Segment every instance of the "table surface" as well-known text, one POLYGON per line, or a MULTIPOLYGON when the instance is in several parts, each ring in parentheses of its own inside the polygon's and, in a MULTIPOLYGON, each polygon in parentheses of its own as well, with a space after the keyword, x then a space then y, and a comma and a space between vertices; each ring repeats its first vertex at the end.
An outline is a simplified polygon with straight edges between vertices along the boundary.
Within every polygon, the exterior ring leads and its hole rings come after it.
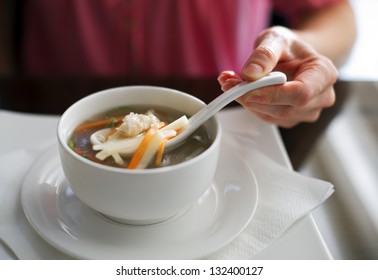
MULTIPOLYGON (((308 215, 295 223, 279 240, 255 256, 256 259, 331 259, 332 257, 311 215, 308 215)), ((55 115, 46 115, 22 113, 3 110, 0 110, 0 129, 8 131, 7 136, 2 136, 2 145, 0 145, 0 155, 23 148, 30 144, 25 141, 23 137, 19 137, 21 132, 15 129, 12 123, 23 123, 24 127, 23 134, 29 135, 33 143, 39 143, 43 142, 43 138, 47 136, 51 137, 55 134, 56 126, 59 116, 55 115), (43 128, 36 133, 35 127, 43 128)), ((266 124, 262 122, 258 122, 258 130, 266 141, 262 141, 260 149, 271 156, 277 161, 288 168, 292 168, 288 157, 277 129, 275 126, 266 124)), ((4 245, 0 243, 0 258, 5 259, 13 259, 14 257, 4 245)), ((244 110, 239 108, 225 109, 219 114, 220 118, 227 117, 227 113, 236 110, 244 110)))
MULTIPOLYGON (((59 117, 72 103, 89 94, 101 90, 120 86, 133 85, 152 85, 172 88, 186 92, 201 99, 207 104, 221 93, 219 86, 215 77, 203 78, 184 78, 172 77, 164 78, 148 77, 96 78, 33 78, 15 77, 17 78, 0 79, 0 129, 11 132, 15 129, 10 125, 14 119, 25 123, 24 128, 27 132, 32 133, 35 143, 42 141, 43 133, 35 134, 35 127, 43 127, 46 133, 55 133, 56 125, 59 117)), ((262 122, 259 128, 264 135, 264 140, 261 148, 265 153, 269 153, 279 162, 289 168, 297 169, 318 137, 341 107, 346 94, 342 94, 335 106, 324 111, 319 121, 314 124, 302 124, 290 130, 280 130, 276 127, 262 122)), ((328 259, 332 257, 311 215, 307 215, 295 224, 276 242, 256 256, 257 259, 328 259)), ((18 134, 6 133, 10 138, 6 139, 2 136, 2 143, 7 143, 0 146, 0 155, 6 152, 23 148, 26 142, 20 137, 14 137, 18 134)), ((0 258, 14 258, 4 245, 0 247, 0 258)), ((338 91, 346 92, 348 83, 340 82, 336 85, 338 91)), ((237 105, 234 101, 228 109, 238 110, 237 105)), ((225 109, 220 115, 224 115, 225 109)))

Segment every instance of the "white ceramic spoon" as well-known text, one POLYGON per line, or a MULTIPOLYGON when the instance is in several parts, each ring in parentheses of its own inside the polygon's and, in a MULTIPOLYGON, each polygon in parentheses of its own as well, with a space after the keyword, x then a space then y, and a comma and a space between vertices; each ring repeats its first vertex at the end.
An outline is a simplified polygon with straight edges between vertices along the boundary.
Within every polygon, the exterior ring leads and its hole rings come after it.
POLYGON ((263 77, 258 80, 251 82, 244 82, 236 86, 225 92, 216 98, 191 117, 189 118, 188 122, 187 127, 184 131, 174 138, 167 142, 166 149, 170 149, 178 145, 189 136, 206 121, 213 116, 220 110, 228 104, 234 100, 250 91, 255 90, 259 88, 285 83, 287 79, 285 74, 281 72, 272 72, 267 75, 263 77))

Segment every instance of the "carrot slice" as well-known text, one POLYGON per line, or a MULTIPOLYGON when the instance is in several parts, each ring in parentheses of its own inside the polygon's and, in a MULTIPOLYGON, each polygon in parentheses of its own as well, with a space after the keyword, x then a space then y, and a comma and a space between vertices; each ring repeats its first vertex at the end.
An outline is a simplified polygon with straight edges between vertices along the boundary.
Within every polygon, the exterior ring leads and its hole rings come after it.
POLYGON ((142 141, 133 155, 128 165, 129 170, 130 169, 136 169, 139 163, 149 144, 153 136, 156 132, 158 130, 166 124, 162 122, 161 122, 156 125, 150 127, 150 128, 146 133, 142 141))
POLYGON ((117 132, 117 128, 121 126, 122 122, 118 122, 118 123, 115 127, 111 129, 109 133, 106 135, 105 142, 108 141, 111 136, 117 132))
MULTIPOLYGON (((106 118, 108 119, 103 119, 98 121, 87 123, 79 126, 74 130, 79 131, 87 129, 92 128, 103 126, 107 125, 112 118, 106 118)), ((124 117, 125 116, 121 116, 117 117, 113 117, 115 121, 113 122, 117 123, 121 121, 124 117)))
POLYGON ((155 160, 155 164, 156 166, 160 166, 161 164, 162 158, 167 141, 175 137, 176 136, 171 136, 173 137, 168 137, 164 138, 164 139, 160 146, 159 145, 159 149, 155 160))
POLYGON ((114 128, 106 135, 105 140, 105 142, 108 141, 111 136, 117 132, 116 128, 114 128))
POLYGON ((155 160, 155 164, 156 166, 160 166, 161 164, 163 153, 164 153, 165 145, 168 140, 168 138, 164 138, 163 142, 160 144, 157 155, 155 160))

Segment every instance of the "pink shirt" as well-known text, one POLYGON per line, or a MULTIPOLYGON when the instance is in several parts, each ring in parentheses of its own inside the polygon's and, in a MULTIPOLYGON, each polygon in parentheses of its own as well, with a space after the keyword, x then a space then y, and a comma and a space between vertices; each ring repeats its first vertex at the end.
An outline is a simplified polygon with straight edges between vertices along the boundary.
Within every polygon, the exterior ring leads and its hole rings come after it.
POLYGON ((255 38, 269 24, 271 11, 275 3, 283 12, 293 16, 310 7, 318 8, 338 0, 310 0, 304 1, 262 0, 95 0, 25 0, 25 19, 23 45, 24 49, 23 56, 25 73, 36 75, 120 76, 130 74, 185 76, 204 76, 217 75, 221 70, 230 69, 237 71, 241 69, 252 50, 255 38))

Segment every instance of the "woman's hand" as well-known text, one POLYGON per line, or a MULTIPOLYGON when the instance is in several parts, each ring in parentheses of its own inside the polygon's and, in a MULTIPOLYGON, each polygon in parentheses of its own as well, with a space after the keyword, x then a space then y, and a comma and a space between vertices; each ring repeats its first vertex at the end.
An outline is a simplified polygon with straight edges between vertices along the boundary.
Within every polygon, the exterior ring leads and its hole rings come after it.
POLYGON ((262 32, 255 42, 256 48, 248 59, 240 76, 231 71, 225 71, 219 74, 218 80, 224 92, 244 80, 253 81, 273 71, 281 71, 287 75, 288 81, 284 85, 270 86, 250 92, 236 100, 245 108, 253 112, 262 119, 271 123, 287 128, 292 127, 301 122, 315 122, 319 117, 322 109, 332 106, 335 101, 335 94, 333 86, 338 76, 337 70, 331 60, 320 54, 311 46, 300 38, 292 31, 283 27, 272 27, 262 32))

